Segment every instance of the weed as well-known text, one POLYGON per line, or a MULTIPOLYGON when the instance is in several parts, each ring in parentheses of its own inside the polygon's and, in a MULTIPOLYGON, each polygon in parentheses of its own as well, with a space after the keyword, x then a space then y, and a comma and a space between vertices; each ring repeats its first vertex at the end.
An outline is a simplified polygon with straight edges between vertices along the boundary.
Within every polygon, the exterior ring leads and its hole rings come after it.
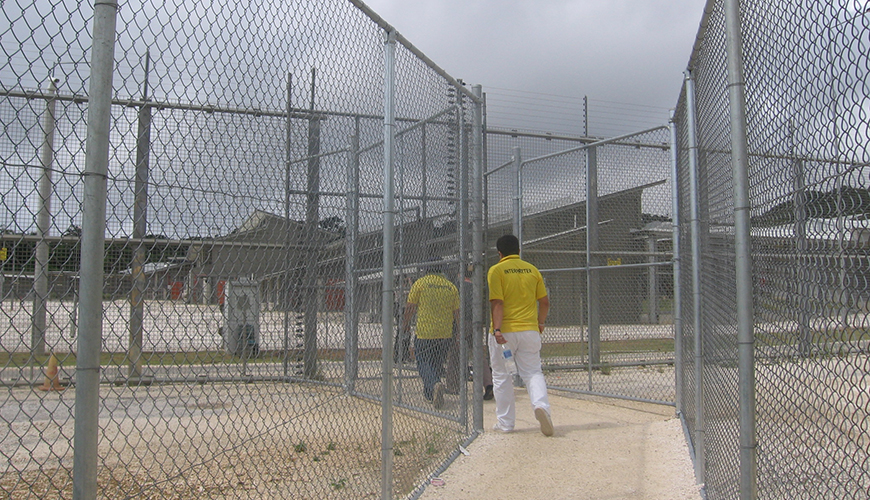
POLYGON ((294 446, 294 450, 298 453, 303 453, 307 451, 307 448, 304 442, 300 442, 294 446))

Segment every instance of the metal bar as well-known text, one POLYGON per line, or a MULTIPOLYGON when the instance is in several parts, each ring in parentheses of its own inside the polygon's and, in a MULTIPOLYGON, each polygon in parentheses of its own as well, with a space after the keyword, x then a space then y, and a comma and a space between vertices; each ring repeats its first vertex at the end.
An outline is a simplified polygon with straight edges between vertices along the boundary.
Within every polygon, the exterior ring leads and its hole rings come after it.
POLYGON ((381 500, 388 500, 392 499, 393 467, 393 431, 392 427, 393 401, 393 316, 394 298, 393 255, 395 214, 394 199, 394 162, 396 125, 394 120, 395 106, 395 88, 396 70, 395 66, 396 44, 396 32, 392 30, 387 33, 385 45, 384 106, 385 110, 384 127, 384 184, 383 245, 382 318, 382 412, 381 450, 382 468, 381 500))
MULTIPOLYGON (((456 280, 459 287, 461 310, 460 308, 458 329, 459 335, 459 361, 456 365, 459 371, 456 375, 460 382, 460 419, 467 433, 468 429, 468 404, 467 389, 468 385, 465 381, 467 377, 468 355, 467 331, 472 326, 468 324, 465 308, 470 302, 469 294, 472 292, 464 283, 470 250, 468 224, 470 219, 469 214, 469 185, 470 173, 468 139, 469 131, 466 126, 465 111, 461 105, 463 96, 458 96, 458 127, 459 165, 459 191, 460 199, 458 219, 459 257, 460 264, 456 280)), ((477 395, 477 391, 472 390, 473 397, 477 395)))
POLYGON ((597 156, 597 151, 596 147, 587 148, 586 216, 587 234, 586 248, 587 290, 587 305, 589 356, 591 364, 596 364, 600 362, 600 280, 597 270, 598 260, 593 252, 599 252, 599 231, 597 156))
POLYGON ((347 193, 345 224, 346 222, 345 295, 345 341, 346 345, 345 366, 345 388, 348 393, 355 391, 355 384, 359 370, 358 347, 358 313, 356 289, 358 279, 355 271, 357 259, 357 242, 359 227, 358 217, 359 203, 359 121, 356 120, 354 134, 350 140, 350 150, 347 174, 347 193))
MULTIPOLYGON (((483 104, 478 101, 473 104, 472 113, 472 204, 471 208, 472 228, 472 264, 473 268, 472 281, 472 339, 474 379, 473 384, 474 395, 473 404, 473 429, 476 433, 482 431, 484 423, 482 394, 483 388, 483 371, 487 368, 484 351, 483 336, 488 329, 484 327, 484 287, 483 278, 485 245, 484 240, 483 195, 484 170, 483 125, 483 104)), ((478 97, 482 97, 482 86, 474 85, 472 90, 478 97)))
MULTIPOLYGON (((293 232, 289 228, 291 204, 292 166, 292 120, 288 111, 288 117, 285 121, 285 149, 284 212, 285 221, 288 226, 285 232, 285 259, 289 260, 289 254, 292 247, 293 232)), ((290 376, 291 370, 289 356, 291 348, 291 334, 292 330, 290 313, 292 290, 292 269, 286 268, 279 273, 283 275, 283 287, 281 300, 283 312, 283 333, 282 372, 285 377, 290 376)), ((292 109, 292 99, 293 77, 292 73, 288 72, 286 90, 286 106, 288 110, 292 109)))
MULTIPOLYGON (((453 112, 457 109, 457 105, 451 105, 446 108, 422 120, 414 120, 415 123, 397 132, 396 137, 402 137, 406 134, 419 128, 423 128, 426 124, 435 123, 446 125, 449 125, 449 122, 436 122, 436 119, 448 113, 453 112)), ((364 153, 379 146, 383 145, 384 141, 378 141, 368 145, 360 149, 360 154, 364 153)))
POLYGON ((503 169, 514 164, 514 159, 512 159, 493 169, 488 171, 483 174, 486 177, 503 169))
POLYGON ((611 265, 583 267, 544 269, 538 270, 542 273, 553 272, 559 272, 580 271, 584 272, 590 270, 597 271, 616 270, 628 268, 642 268, 668 266, 672 265, 672 261, 666 261, 662 262, 650 262, 633 264, 611 265))
MULTIPOLYGON (((130 293, 130 317, 129 328, 128 371, 129 383, 138 383, 142 376, 142 360, 144 312, 144 295, 147 284, 147 278, 143 268, 146 262, 146 252, 145 245, 140 244, 135 247, 133 259, 130 266, 133 282, 130 293)), ((138 126, 136 154, 136 172, 134 192, 133 238, 143 238, 147 231, 147 214, 150 144, 152 115, 150 107, 144 106, 138 110, 138 126)), ((145 70, 142 100, 148 102, 148 80, 150 64, 150 52, 146 51, 145 70)))
MULTIPOLYGON (((241 108, 223 107, 207 104, 194 104, 166 101, 130 99, 112 99, 111 105, 135 108, 147 107, 159 110, 165 109, 187 111, 200 111, 208 113, 233 114, 279 118, 292 118, 306 120, 314 118, 324 120, 328 117, 358 118, 376 120, 383 120, 384 116, 367 114, 324 110, 313 110, 301 108, 292 108, 280 111, 263 110, 258 108, 241 108)), ((0 97, 6 97, 21 98, 31 100, 48 100, 52 98, 50 94, 39 91, 26 91, 0 90, 0 97)), ((72 102, 78 104, 89 103, 89 97, 75 94, 58 94, 54 99, 65 102, 72 102)), ((420 120, 414 118, 396 117, 396 122, 416 122, 420 120)))
POLYGON ((748 157, 745 85, 743 69, 743 41, 739 0, 724 0, 728 78, 731 146, 734 187, 735 250, 738 361, 739 395, 739 429, 740 453, 739 470, 741 499, 750 500, 757 498, 756 427, 755 414, 756 410, 755 391, 753 298, 750 220, 751 200, 749 190, 749 161, 748 157))
POLYGON ((522 258, 523 239, 522 238, 522 226, 521 222, 522 216, 522 200, 521 191, 522 187, 521 183, 522 173, 522 155, 520 147, 513 147, 513 153, 514 179, 512 196, 513 200, 513 207, 512 230, 514 235, 518 238, 520 245, 520 258, 522 258))
POLYGON ((673 310, 674 318, 675 360, 675 401, 677 413, 681 415, 684 410, 682 395, 683 378, 682 373, 683 366, 682 353, 682 294, 681 285, 680 204, 678 151, 677 147, 678 143, 677 128, 673 112, 670 121, 672 196, 672 222, 673 226, 672 249, 674 300, 673 310))
POLYGON ((701 255, 701 235, 698 148, 696 132, 694 80, 690 71, 687 71, 685 80, 686 96, 688 147, 690 195, 692 273, 694 362, 695 390, 695 424, 693 445, 695 450, 695 473, 698 483, 705 482, 705 455, 704 386, 704 369, 702 328, 701 255))
MULTIPOLYGON (((487 134, 517 137, 535 138, 549 140, 558 140, 572 142, 580 142, 590 144, 603 140, 599 137, 578 136, 555 134, 547 132, 533 132, 491 128, 486 131, 487 134)), ((670 146, 660 143, 627 143, 618 142, 610 144, 616 145, 666 150, 670 146)))
MULTIPOLYGON (((46 239, 50 229, 51 221, 51 197, 54 189, 52 179, 52 166, 55 157, 54 140, 56 125, 55 111, 56 107, 56 99, 48 99, 46 103, 46 110, 43 122, 44 139, 41 154, 41 163, 42 169, 38 185, 39 203, 37 213, 37 242, 35 248, 33 295, 33 309, 31 321, 31 355, 45 355, 46 309, 46 304, 48 296, 48 280, 49 248, 46 239)), ((55 78, 50 78, 49 95, 56 95, 56 82, 55 78)))
MULTIPOLYGON (((615 137, 607 139, 600 140, 574 148, 569 149, 525 160, 524 164, 530 163, 543 160, 589 149, 604 145, 612 144, 627 138, 652 132, 664 129, 668 129, 666 125, 662 125, 656 127, 615 137)), ((637 146, 637 144, 628 144, 626 145, 637 146)))
MULTIPOLYGON (((578 232, 586 231, 586 226, 579 227, 563 231, 546 236, 530 240, 525 244, 528 246, 539 244, 547 242, 563 237, 572 235, 578 232)), ((613 219, 608 219, 608 220, 599 222, 599 225, 604 225, 608 223, 612 222, 613 219)))
POLYGON ((98 496, 97 481, 98 463, 100 355, 102 336, 102 303, 104 240, 106 223, 107 177, 109 157, 109 134, 111 126, 111 104, 115 38, 118 6, 115 0, 96 0, 94 6, 90 85, 89 93, 92 97, 88 112, 83 208, 80 293, 79 332, 77 341, 75 405, 73 448, 73 500, 92 500, 98 496))
MULTIPOLYGON (((303 375, 308 378, 315 378, 317 374, 317 338, 318 330, 317 317, 319 298, 318 256, 322 251, 322 246, 318 236, 320 202, 321 166, 319 157, 321 145, 321 120, 313 116, 308 122, 307 150, 308 154, 306 192, 305 237, 309 244, 305 254, 305 262, 302 287, 305 292, 303 299, 304 330, 303 337, 303 375)), ((310 107, 313 111, 315 104, 316 80, 316 70, 311 68, 310 107)))

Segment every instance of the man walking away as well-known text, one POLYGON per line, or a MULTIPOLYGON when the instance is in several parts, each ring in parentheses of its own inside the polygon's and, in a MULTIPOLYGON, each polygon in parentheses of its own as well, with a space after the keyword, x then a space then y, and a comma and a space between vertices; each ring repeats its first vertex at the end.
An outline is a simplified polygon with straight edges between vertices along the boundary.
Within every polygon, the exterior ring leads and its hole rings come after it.
POLYGON ((444 365, 452 338, 454 324, 457 320, 459 311, 459 296, 457 288, 443 274, 438 265, 431 265, 425 270, 426 274, 415 282, 410 289, 404 314, 403 331, 409 332, 411 318, 416 314, 416 337, 414 343, 415 356, 418 370, 423 383, 423 394, 425 399, 432 402, 436 409, 443 407, 445 389, 441 381, 444 371, 444 365))
POLYGON ((504 235, 497 240, 496 246, 501 260, 489 270, 488 281, 493 331, 496 342, 489 342, 490 358, 492 367, 497 421, 494 429, 510 433, 514 428, 516 416, 514 389, 511 376, 507 370, 501 344, 512 350, 517 369, 525 384, 542 433, 551 437, 554 433, 545 379, 542 370, 540 353, 542 341, 541 337, 549 310, 549 301, 541 274, 535 266, 519 258, 519 241, 515 235, 504 235))

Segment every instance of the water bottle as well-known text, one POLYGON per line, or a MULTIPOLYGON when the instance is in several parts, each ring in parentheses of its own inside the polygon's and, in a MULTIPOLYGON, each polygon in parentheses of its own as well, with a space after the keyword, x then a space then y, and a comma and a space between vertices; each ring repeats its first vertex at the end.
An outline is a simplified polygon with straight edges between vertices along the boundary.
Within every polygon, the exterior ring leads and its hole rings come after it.
POLYGON ((505 362, 505 366, 508 373, 514 377, 518 376, 518 371, 516 365, 511 349, 507 348, 507 344, 500 344, 505 362))

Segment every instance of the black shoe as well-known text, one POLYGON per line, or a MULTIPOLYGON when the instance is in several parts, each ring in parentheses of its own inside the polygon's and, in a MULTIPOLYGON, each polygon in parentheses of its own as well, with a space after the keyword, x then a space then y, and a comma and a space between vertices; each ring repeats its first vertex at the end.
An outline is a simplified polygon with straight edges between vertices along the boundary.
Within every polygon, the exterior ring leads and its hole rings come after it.
POLYGON ((484 400, 491 400, 494 398, 493 387, 492 385, 488 385, 485 387, 485 391, 483 397, 484 400))

